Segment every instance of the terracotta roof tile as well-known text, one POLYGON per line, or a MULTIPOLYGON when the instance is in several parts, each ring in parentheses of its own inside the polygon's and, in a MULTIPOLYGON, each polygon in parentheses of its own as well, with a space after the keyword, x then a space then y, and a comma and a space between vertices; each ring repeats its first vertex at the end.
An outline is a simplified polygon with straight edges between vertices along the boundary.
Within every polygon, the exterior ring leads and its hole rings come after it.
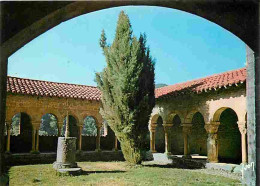
POLYGON ((234 70, 218 74, 212 75, 207 77, 189 81, 182 83, 180 83, 159 88, 158 87, 155 91, 155 97, 157 98, 162 97, 167 95, 171 95, 178 94, 186 92, 193 92, 198 93, 209 90, 229 86, 231 86, 235 84, 244 83, 246 80, 246 68, 242 68, 240 69, 234 70))
MULTIPOLYGON (((91 100, 95 100, 99 101, 101 97, 101 93, 97 87, 91 86, 73 84, 52 82, 46 81, 28 79, 13 77, 8 76, 7 81, 7 92, 18 94, 22 94, 42 96, 58 97, 71 98, 91 100)), ((155 97, 157 98, 162 97, 168 95, 180 94, 187 92, 193 92, 198 93, 209 90, 237 84, 246 82, 246 68, 242 68, 235 70, 226 72, 219 74, 212 75, 207 77, 185 82, 172 85, 155 89, 155 97)))
POLYGON ((90 100, 95 100, 99 101, 100 99, 101 93, 97 87, 92 86, 80 85, 64 83, 51 82, 38 80, 27 79, 15 77, 12 77, 8 76, 7 79, 7 92, 19 94, 35 95, 40 96, 60 97, 71 98, 83 99, 90 100))

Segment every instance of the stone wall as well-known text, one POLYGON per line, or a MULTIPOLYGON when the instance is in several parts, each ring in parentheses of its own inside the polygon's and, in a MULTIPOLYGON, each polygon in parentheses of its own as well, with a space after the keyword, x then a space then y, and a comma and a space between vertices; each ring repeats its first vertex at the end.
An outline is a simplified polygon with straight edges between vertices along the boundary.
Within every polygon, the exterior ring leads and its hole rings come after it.
POLYGON ((49 97, 45 97, 25 95, 16 95, 8 93, 7 97, 6 108, 6 120, 11 121, 13 116, 18 113, 23 112, 30 116, 33 125, 40 125, 41 118, 44 114, 49 113, 55 115, 58 121, 59 125, 62 125, 64 119, 67 114, 67 109, 69 112, 69 114, 76 118, 78 125, 82 125, 83 121, 86 116, 92 116, 98 121, 96 122, 102 124, 102 118, 99 112, 100 103, 96 101, 92 101, 79 99, 67 98, 49 97))
MULTIPOLYGON (((184 146, 183 129, 182 124, 191 124, 191 133, 188 134, 188 145, 189 153, 192 154, 207 155, 207 141, 208 135, 204 125, 214 122, 220 122, 219 133, 219 156, 221 161, 223 160, 232 161, 236 163, 241 163, 241 135, 238 126, 238 121, 242 122, 246 122, 246 90, 245 83, 234 86, 230 86, 226 88, 222 88, 217 90, 213 90, 199 94, 193 94, 183 95, 176 97, 168 97, 164 99, 157 99, 155 108, 153 110, 151 118, 161 116, 164 124, 174 124, 170 129, 169 135, 170 133, 171 154, 184 154, 184 146)), ((154 140, 158 143, 163 143, 163 140, 154 140)), ((163 144, 157 144, 156 148, 163 144)))
MULTIPOLYGON (((8 166, 20 165, 37 164, 49 164, 55 162, 56 158, 56 153, 47 153, 35 154, 31 154, 25 153, 27 154, 5 154, 6 162, 8 166)), ((83 152, 79 154, 76 155, 76 161, 124 161, 124 159, 123 155, 121 151, 116 152, 110 151, 106 151, 98 152, 92 151, 90 152, 83 152)))

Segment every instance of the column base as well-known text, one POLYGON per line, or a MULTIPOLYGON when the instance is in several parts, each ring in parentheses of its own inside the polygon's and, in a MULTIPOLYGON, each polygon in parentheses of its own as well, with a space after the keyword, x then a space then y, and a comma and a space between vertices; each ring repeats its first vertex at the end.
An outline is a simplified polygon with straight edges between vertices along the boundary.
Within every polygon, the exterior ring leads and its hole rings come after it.
POLYGON ((246 166, 247 164, 247 162, 243 162, 239 164, 242 165, 246 166))
POLYGON ((183 155, 182 158, 188 159, 192 159, 192 156, 190 155, 183 155))
POLYGON ((150 150, 151 153, 157 153, 157 151, 155 150, 150 150))
POLYGON ((80 154, 84 151, 81 150, 76 150, 76 154, 80 154))
POLYGON ((208 160, 207 158, 207 162, 210 163, 218 163, 220 161, 218 160, 208 160))
POLYGON ((32 150, 29 152, 32 154, 40 154, 40 151, 32 150))
POLYGON ((101 152, 101 149, 95 149, 95 152, 101 152))
POLYGON ((168 155, 172 155, 172 153, 170 152, 164 152, 164 154, 168 155))
POLYGON ((112 149, 112 151, 118 152, 118 149, 112 149))
POLYGON ((9 151, 5 151, 5 155, 6 154, 10 155, 12 153, 9 151))

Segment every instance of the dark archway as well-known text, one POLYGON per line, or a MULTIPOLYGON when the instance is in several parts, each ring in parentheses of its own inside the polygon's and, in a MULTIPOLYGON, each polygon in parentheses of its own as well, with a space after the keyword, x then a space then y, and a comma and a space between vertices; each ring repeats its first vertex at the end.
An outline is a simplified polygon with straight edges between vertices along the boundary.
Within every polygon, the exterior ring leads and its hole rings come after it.
POLYGON ((39 131, 39 148, 40 152, 56 152, 57 148, 58 130, 57 121, 57 117, 54 115, 49 113, 42 116, 41 123, 39 131))
POLYGON ((189 143, 190 153, 192 154, 205 155, 206 157, 207 153, 207 133, 204 127, 205 124, 204 119, 201 113, 200 112, 196 112, 193 116, 192 121, 192 126, 191 133, 189 136, 189 143))
POLYGON ((181 120, 179 116, 177 115, 175 115, 172 121, 173 125, 170 130, 171 149, 171 153, 175 155, 183 155, 184 153, 184 144, 182 132, 181 120))
POLYGON ((29 115, 27 114, 22 112, 15 115, 14 116, 12 119, 11 132, 10 147, 10 151, 13 153, 27 153, 31 151, 32 149, 32 128, 31 119, 29 115))
POLYGON ((84 121, 81 136, 82 134, 82 150, 89 151, 94 151, 96 148, 96 143, 97 129, 97 125, 96 120, 95 118, 91 116, 86 116, 88 117, 85 117, 84 121))
POLYGON ((100 145, 102 150, 110 150, 114 149, 115 135, 115 134, 111 128, 110 127, 110 126, 105 123, 103 123, 103 125, 101 129, 101 134, 100 145))
POLYGON ((159 116, 156 123, 157 124, 155 134, 155 148, 157 152, 164 153, 165 151, 165 134, 164 129, 162 123, 163 125, 163 120, 161 116, 159 116))
POLYGON ((241 149, 241 136, 237 123, 238 119, 237 115, 233 109, 227 108, 221 113, 220 118, 220 125, 218 129, 218 151, 219 161, 222 162, 235 163, 240 164, 241 162, 241 158, 242 154, 241 149))

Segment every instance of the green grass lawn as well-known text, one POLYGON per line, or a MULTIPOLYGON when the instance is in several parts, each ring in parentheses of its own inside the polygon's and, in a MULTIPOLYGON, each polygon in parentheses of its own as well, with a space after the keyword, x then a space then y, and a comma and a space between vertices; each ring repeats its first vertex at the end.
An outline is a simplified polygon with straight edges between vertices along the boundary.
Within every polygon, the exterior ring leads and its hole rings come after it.
POLYGON ((53 168, 51 164, 43 165, 37 165, 17 166, 11 167, 9 171, 10 181, 10 185, 20 185, 24 186, 33 185, 63 185, 61 186, 70 185, 100 185, 104 186, 125 185, 200 185, 238 185, 240 180, 235 180, 221 176, 217 176, 201 173, 198 171, 184 169, 180 169, 158 166, 138 166, 134 167, 128 165, 124 162, 81 162, 77 164, 85 171, 79 176, 58 176, 53 168))

